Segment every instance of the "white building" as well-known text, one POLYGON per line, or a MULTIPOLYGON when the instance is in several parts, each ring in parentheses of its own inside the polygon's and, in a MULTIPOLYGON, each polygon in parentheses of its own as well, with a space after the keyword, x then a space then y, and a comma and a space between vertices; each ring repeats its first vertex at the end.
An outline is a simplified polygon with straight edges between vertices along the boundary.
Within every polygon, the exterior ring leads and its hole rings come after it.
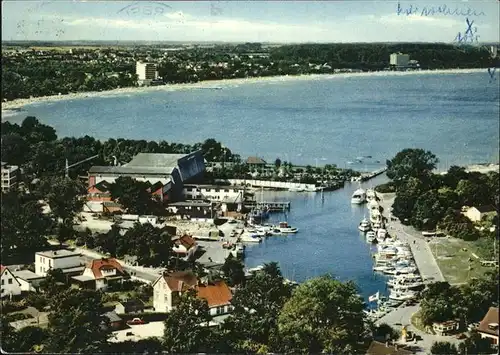
POLYGON ((157 65, 154 63, 142 62, 138 61, 137 63, 136 61, 136 72, 139 81, 149 81, 158 79, 157 65))
POLYGON ((218 281, 211 284, 205 283, 201 283, 194 274, 188 271, 180 271, 163 274, 153 284, 153 305, 156 312, 170 312, 175 306, 182 292, 192 289, 196 290, 197 297, 206 300, 211 314, 215 316, 225 314, 231 312, 232 308, 231 304, 232 294, 229 288, 224 281, 218 281))
POLYGON ((40 284, 45 278, 45 277, 36 274, 29 270, 22 270, 18 271, 14 271, 13 273, 19 282, 21 287, 21 291, 28 292, 37 292, 38 288, 40 284))
POLYGON ((185 235, 173 241, 174 242, 173 251, 180 256, 186 258, 184 259, 188 260, 194 257, 196 252, 198 248, 198 244, 196 242, 191 236, 185 235))
POLYGON ((408 54, 396 53, 392 53, 390 56, 390 64, 391 66, 402 67, 407 67, 410 60, 410 56, 408 54))
POLYGON ((485 338, 491 341, 494 345, 498 346, 499 342, 499 311, 498 307, 490 307, 487 313, 479 324, 477 328, 478 333, 481 335, 481 338, 485 338))
POLYGON ((83 274, 79 276, 75 276, 72 278, 80 283, 89 285, 96 290, 105 290, 110 282, 121 282, 126 274, 120 263, 115 258, 104 258, 100 259, 94 260, 85 267, 83 274))
POLYGON ((239 186, 229 186, 207 185, 194 185, 185 185, 183 191, 184 198, 188 200, 195 200, 200 199, 220 202, 237 203, 241 203, 244 199, 244 188, 239 186))
POLYGON ((462 209, 466 211, 463 214, 473 222, 478 222, 482 221, 485 217, 490 216, 494 217, 497 213, 496 210, 493 206, 489 205, 485 205, 487 206, 482 206, 466 208, 462 209))
POLYGON ((18 186, 19 174, 19 167, 17 166, 12 165, 8 165, 4 162, 1 162, 1 173, 2 177, 1 182, 1 186, 2 192, 6 192, 12 189, 14 189, 18 186))
POLYGON ((1 283, 1 298, 15 296, 21 294, 21 285, 14 275, 6 266, 0 265, 1 283))
POLYGON ((48 270, 53 269, 62 269, 63 273, 67 273, 76 272, 83 270, 81 255, 78 253, 63 249, 61 250, 38 252, 35 255, 35 273, 38 275, 43 276, 47 275, 48 270))

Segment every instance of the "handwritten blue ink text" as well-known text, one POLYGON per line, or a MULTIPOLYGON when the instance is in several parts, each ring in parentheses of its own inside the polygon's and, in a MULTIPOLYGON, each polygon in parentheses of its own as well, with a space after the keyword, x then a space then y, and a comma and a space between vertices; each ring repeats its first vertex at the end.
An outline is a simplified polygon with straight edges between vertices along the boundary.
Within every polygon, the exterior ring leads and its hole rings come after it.
POLYGON ((405 8, 402 7, 400 2, 398 2, 397 11, 397 15, 403 15, 409 16, 413 15, 418 16, 432 16, 436 15, 451 16, 462 16, 466 17, 477 16, 485 16, 485 13, 483 11, 477 12, 469 7, 465 8, 457 8, 453 9, 446 6, 448 5, 436 6, 425 6, 421 8, 412 4, 409 5, 409 7, 405 8))

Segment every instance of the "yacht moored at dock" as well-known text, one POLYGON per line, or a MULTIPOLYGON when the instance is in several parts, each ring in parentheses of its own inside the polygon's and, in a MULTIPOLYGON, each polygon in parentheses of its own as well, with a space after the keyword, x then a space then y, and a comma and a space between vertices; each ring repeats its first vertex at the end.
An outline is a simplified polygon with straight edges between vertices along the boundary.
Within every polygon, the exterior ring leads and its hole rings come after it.
POLYGON ((366 194, 364 189, 360 188, 355 191, 354 192, 351 198, 351 203, 354 204, 361 204, 365 202, 366 202, 366 194))
POLYGON ((370 222, 365 218, 360 222, 358 229, 363 232, 366 232, 370 230, 371 228, 370 222))
POLYGON ((285 234, 292 233, 296 233, 298 232, 298 228, 290 226, 287 222, 280 222, 279 225, 274 227, 273 231, 276 230, 280 231, 280 232, 285 234))

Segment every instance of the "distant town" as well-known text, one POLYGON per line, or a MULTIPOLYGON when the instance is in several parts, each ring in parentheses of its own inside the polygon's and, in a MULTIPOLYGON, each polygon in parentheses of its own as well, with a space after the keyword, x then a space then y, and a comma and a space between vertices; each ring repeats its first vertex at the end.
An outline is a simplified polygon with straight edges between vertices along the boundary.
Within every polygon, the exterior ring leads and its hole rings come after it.
POLYGON ((404 71, 408 70, 485 68, 498 66, 497 45, 475 46, 440 44, 327 44, 271 45, 256 43, 237 44, 147 45, 117 45, 113 46, 99 45, 76 46, 71 44, 16 42, 2 42, 2 101, 26 98, 94 91, 103 91, 118 88, 181 83, 195 83, 200 81, 287 75, 326 74, 392 70, 404 71))

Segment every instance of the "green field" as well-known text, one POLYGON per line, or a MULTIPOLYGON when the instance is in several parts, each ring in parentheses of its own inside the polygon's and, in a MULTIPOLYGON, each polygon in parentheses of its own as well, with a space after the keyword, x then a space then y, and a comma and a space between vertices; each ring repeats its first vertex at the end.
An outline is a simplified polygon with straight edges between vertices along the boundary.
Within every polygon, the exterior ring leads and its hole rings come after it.
POLYGON ((481 241, 466 241, 455 238, 447 237, 445 238, 437 238, 430 242, 429 245, 444 277, 451 284, 457 284, 464 283, 475 277, 479 277, 489 270, 493 270, 493 267, 485 267, 481 265, 480 260, 487 260, 480 245, 481 241), (472 255, 475 254, 479 259, 472 255), (469 264, 471 268, 469 271, 469 264), (469 263, 469 257, 471 260, 469 263))

